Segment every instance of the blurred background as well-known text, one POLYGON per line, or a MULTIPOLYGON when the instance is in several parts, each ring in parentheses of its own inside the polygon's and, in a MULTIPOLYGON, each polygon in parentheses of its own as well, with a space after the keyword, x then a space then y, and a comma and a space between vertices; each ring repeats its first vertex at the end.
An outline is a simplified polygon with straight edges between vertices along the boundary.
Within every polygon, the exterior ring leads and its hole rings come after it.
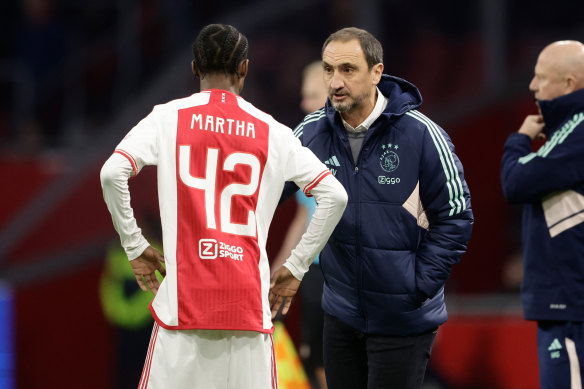
MULTIPOLYGON (((348 25, 368 29, 384 46, 385 73, 405 78, 419 87, 425 102, 420 109, 450 133, 464 167, 476 221, 469 249, 447 283, 446 296, 450 319, 438 333, 425 388, 538 388, 535 324, 523 320, 518 294, 521 278, 520 209, 507 205, 500 190, 499 173, 502 146, 508 134, 517 130, 525 115, 536 112, 528 86, 539 51, 550 42, 561 39, 584 40, 584 3, 580 1, 477 0, 415 1, 396 0, 194 1, 166 0, 8 0, 0 3, 0 370, 0 388, 136 388, 152 324, 149 318, 124 317, 124 313, 145 310, 131 278, 114 264, 125 261, 101 194, 99 170, 118 142, 155 105, 199 91, 190 72, 191 43, 202 26, 216 22, 233 24, 250 39, 250 71, 242 96, 292 128, 303 118, 299 105, 302 67, 319 57, 322 43, 331 32, 348 25), (125 384, 119 376, 131 377, 125 384)), ((132 200, 140 224, 146 226, 154 243, 160 238, 154 168, 146 168, 131 182, 132 200)), ((296 205, 291 199, 278 210, 270 235, 268 254, 276 254, 296 205)), ((285 323, 294 341, 298 342, 298 309, 294 306, 285 323)))

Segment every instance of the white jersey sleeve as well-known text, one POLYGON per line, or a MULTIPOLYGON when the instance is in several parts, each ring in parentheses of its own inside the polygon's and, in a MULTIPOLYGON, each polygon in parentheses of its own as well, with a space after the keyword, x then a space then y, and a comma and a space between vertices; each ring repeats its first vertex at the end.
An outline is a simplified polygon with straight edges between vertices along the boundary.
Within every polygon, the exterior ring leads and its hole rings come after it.
POLYGON ((130 194, 128 184, 128 180, 134 173, 134 168, 129 160, 125 157, 115 152, 105 163, 101 170, 100 176, 104 199, 111 214, 114 226, 120 237, 121 243, 130 261, 140 256, 149 245, 148 241, 141 235, 141 230, 137 225, 130 202, 130 194))
POLYGON ((116 148, 113 155, 108 159, 102 168, 100 175, 104 199, 112 216, 114 226, 120 237, 121 243, 130 261, 137 258, 149 245, 146 239, 142 236, 141 231, 136 222, 130 202, 130 194, 128 186, 128 180, 139 173, 142 168, 147 165, 156 165, 158 158, 158 130, 157 119, 160 114, 156 106, 151 113, 132 128, 116 148))
POLYGON ((317 202, 317 206, 306 231, 298 244, 284 264, 298 280, 302 280, 303 276, 308 270, 310 265, 323 248, 343 214, 348 199, 344 187, 331 175, 326 175, 311 191, 317 202))
POLYGON ((307 148, 302 146, 299 140, 289 132, 285 143, 290 146, 287 162, 284 166, 283 174, 287 181, 294 181, 301 190, 309 197, 314 196, 317 203, 317 207, 305 233, 291 255, 284 264, 298 280, 302 280, 304 274, 308 269, 313 260, 323 248, 341 217, 349 197, 341 183, 334 177, 323 163, 307 148))

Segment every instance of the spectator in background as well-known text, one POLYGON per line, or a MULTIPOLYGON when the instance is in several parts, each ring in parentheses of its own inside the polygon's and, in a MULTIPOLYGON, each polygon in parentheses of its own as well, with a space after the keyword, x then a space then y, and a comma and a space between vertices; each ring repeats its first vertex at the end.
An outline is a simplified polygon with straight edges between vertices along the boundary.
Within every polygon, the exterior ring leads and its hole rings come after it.
POLYGON ((313 258, 322 248, 341 216, 347 199, 344 189, 319 160, 293 137, 291 130, 240 97, 248 69, 248 40, 238 30, 229 25, 214 24, 203 27, 193 45, 192 71, 200 81, 202 92, 155 107, 152 112, 130 131, 103 166, 101 176, 104 197, 138 283, 145 292, 147 285, 156 295, 150 306, 155 322, 140 387, 168 388, 268 389, 277 387, 271 320, 281 306, 285 314, 302 278, 313 258), (286 180, 292 180, 317 199, 318 205, 307 232, 280 270, 275 272, 271 281, 265 245, 270 223, 286 180), (131 208, 128 180, 146 165, 157 165, 160 210, 165 258, 148 243, 138 227, 131 208), (160 284, 155 271, 167 274, 160 284))
MULTIPOLYGON (((324 312, 324 363, 328 389, 348 388, 420 388, 437 329, 447 318, 444 296, 444 286, 453 265, 457 263, 466 249, 473 223, 469 192, 463 174, 463 169, 448 135, 437 125, 417 110, 422 101, 418 88, 404 80, 383 74, 383 50, 379 41, 365 30, 347 27, 330 35, 322 47, 322 62, 329 96, 324 109, 308 115, 294 132, 334 173, 349 194, 349 202, 341 220, 320 255, 320 264, 325 280, 322 301, 324 312)), ((283 198, 297 189, 288 183, 283 198)))
MULTIPOLYGON (((300 287, 301 311, 301 341, 299 352, 305 370, 312 384, 316 384, 321 389, 326 389, 326 380, 324 370, 322 351, 322 335, 324 319, 321 301, 324 280, 319 264, 318 254, 304 277, 300 287)), ((297 210, 272 267, 276 269, 283 263, 300 240, 307 227, 316 207, 315 200, 298 190, 295 197, 298 205, 297 210)), ((324 83, 322 65, 322 61, 315 61, 304 67, 301 91, 301 109, 307 116, 314 112, 313 116, 318 116, 321 111, 315 112, 324 106, 327 98, 327 90, 324 83)))
POLYGON ((324 76, 321 61, 313 61, 303 69, 303 76, 301 90, 301 101, 300 105, 303 112, 307 115, 320 109, 325 105, 327 98, 327 90, 324 81, 324 76))
POLYGON ((535 74, 529 86, 535 97, 539 113, 527 116, 518 131, 510 135, 505 143, 501 171, 501 178, 504 194, 509 202, 524 204, 523 225, 523 252, 524 274, 521 293, 525 319, 538 321, 537 340, 541 388, 574 388, 583 386, 581 374, 584 370, 584 44, 574 41, 557 41, 545 47, 539 55, 535 68, 535 74), (548 139, 537 151, 533 151, 532 142, 537 139, 548 139))
POLYGON ((24 20, 17 36, 16 58, 20 61, 18 66, 22 67, 30 79, 33 93, 31 112, 27 114, 27 121, 17 124, 21 125, 22 133, 16 134, 19 142, 24 142, 23 147, 30 147, 30 142, 53 146, 58 144, 61 133, 63 104, 63 71, 68 45, 65 29, 58 17, 54 0, 20 0, 24 20))

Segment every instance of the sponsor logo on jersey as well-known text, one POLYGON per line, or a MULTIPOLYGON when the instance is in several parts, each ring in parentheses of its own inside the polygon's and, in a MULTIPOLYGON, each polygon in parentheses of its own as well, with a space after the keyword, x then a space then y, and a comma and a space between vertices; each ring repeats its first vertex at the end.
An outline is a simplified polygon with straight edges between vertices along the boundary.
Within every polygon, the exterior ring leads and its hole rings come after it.
POLYGON ((223 242, 219 242, 214 239, 199 239, 199 258, 206 260, 210 260, 218 258, 223 259, 231 259, 237 261, 243 261, 244 252, 242 247, 233 245, 230 245, 223 242))
POLYGON ((217 241, 214 239, 199 239, 199 257, 202 259, 213 259, 217 258, 217 241))

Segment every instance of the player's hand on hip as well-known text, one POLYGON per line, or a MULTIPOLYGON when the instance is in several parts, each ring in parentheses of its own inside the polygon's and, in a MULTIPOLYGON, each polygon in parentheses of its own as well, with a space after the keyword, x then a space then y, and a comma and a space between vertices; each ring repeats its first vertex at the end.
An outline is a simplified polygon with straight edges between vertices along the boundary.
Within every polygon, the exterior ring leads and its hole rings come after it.
POLYGON ((299 280, 293 276, 289 269, 283 266, 282 266, 272 275, 271 279, 269 297, 270 306, 272 314, 272 318, 275 318, 281 306, 282 308, 282 315, 287 314, 293 298, 296 294, 300 284, 300 280, 299 280))
POLYGON ((148 287, 156 296, 160 283, 156 275, 156 269, 164 276, 166 275, 166 271, 163 265, 164 261, 164 258, 160 252, 151 246, 148 246, 144 252, 138 257, 130 261, 131 266, 138 284, 143 291, 148 291, 148 287))

